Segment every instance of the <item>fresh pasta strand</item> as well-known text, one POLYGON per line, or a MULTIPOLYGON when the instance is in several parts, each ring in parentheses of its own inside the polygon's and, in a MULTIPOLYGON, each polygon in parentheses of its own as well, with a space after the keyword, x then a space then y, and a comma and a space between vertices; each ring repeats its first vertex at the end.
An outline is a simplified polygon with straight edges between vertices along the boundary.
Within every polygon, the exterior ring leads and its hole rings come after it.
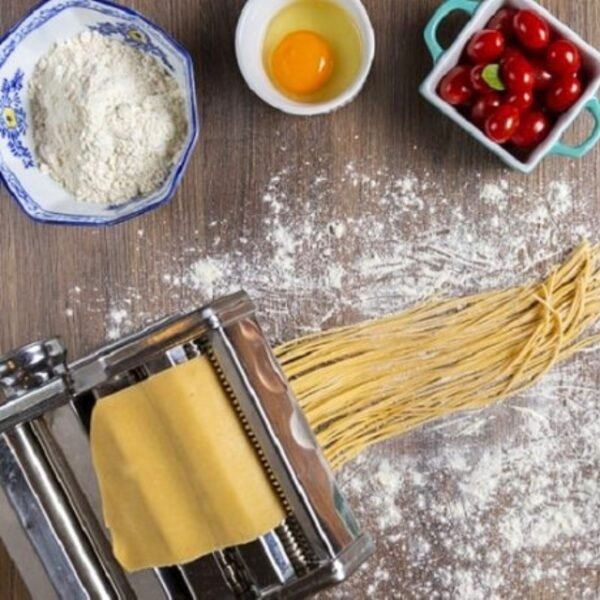
POLYGON ((535 383, 558 362, 599 341, 600 336, 585 332, 600 316, 600 248, 584 243, 563 265, 555 268, 544 282, 457 299, 432 300, 396 315, 298 339, 277 348, 276 354, 308 419, 333 466, 339 468, 370 446, 409 431, 430 421, 455 412, 486 407, 535 383))

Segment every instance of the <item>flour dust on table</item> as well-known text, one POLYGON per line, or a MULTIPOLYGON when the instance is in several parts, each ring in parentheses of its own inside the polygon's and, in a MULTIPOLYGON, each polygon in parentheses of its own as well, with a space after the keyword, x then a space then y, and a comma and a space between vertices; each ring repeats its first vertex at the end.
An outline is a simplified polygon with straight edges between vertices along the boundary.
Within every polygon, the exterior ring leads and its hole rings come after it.
MULTIPOLYGON (((378 558, 350 584, 332 593, 327 597, 350 600, 357 586, 376 598, 484 600, 522 598, 526 590, 537 597, 595 599, 597 578, 600 567, 600 476, 600 394, 596 375, 589 368, 589 361, 577 359, 571 364, 559 366, 545 381, 522 396, 488 410, 450 418, 426 428, 428 442, 413 435, 367 453, 341 473, 342 488, 347 491, 360 520, 377 533, 378 558), (492 426, 507 431, 502 440, 489 444, 492 426)), ((593 360, 600 359, 600 349, 593 351, 593 360)))
MULTIPOLYGON (((318 159, 299 167, 282 165, 262 189, 259 244, 242 237, 227 248, 218 231, 227 224, 225 215, 197 231, 197 245, 182 239, 173 241, 173 251, 156 255, 145 233, 138 234, 137 251, 153 251, 157 270, 148 288, 159 290, 154 297, 133 286, 112 287, 110 298, 105 298, 101 282, 93 289, 74 281, 67 310, 74 320, 93 310, 105 314, 107 338, 117 338, 162 314, 201 304, 214 297, 243 287, 254 297, 262 313, 261 318, 273 343, 339 325, 388 314, 432 296, 455 296, 523 283, 544 276, 551 265, 558 263, 582 240, 600 229, 600 216, 593 209, 593 196, 574 195, 568 180, 557 179, 535 195, 506 180, 475 179, 451 191, 442 188, 428 172, 395 172, 368 164, 348 164, 336 173, 323 169, 318 159), (331 199, 343 197, 360 216, 351 218, 331 199)), ((554 598, 593 598, 594 580, 600 571, 597 515, 600 508, 600 447, 598 382, 581 357, 557 369, 530 393, 483 412, 459 415, 428 426, 426 436, 417 432, 370 451, 342 472, 341 481, 361 519, 378 540, 378 554, 356 579, 329 597, 355 599, 357 593, 377 598, 476 600, 486 598, 512 599, 512 590, 527 588, 554 598), (490 446, 488 430, 504 430, 501 440, 490 446)))
MULTIPOLYGON (((164 285, 162 291, 175 310, 205 302, 214 297, 243 287, 255 298, 272 341, 278 342, 339 325, 389 314, 432 296, 454 296, 523 283, 544 275, 549 267, 559 262, 585 237, 592 237, 596 227, 590 209, 591 197, 574 197, 568 181, 555 180, 542 193, 529 195, 527 205, 512 200, 524 198, 524 188, 511 186, 508 181, 483 182, 451 192, 443 189, 426 173, 363 169, 350 162, 336 179, 311 161, 300 168, 284 167, 266 182, 262 195, 262 241, 256 244, 241 236, 233 249, 224 250, 224 241, 217 231, 228 223, 226 219, 209 222, 201 234, 197 230, 198 246, 187 244, 183 251, 156 256, 157 272, 149 275, 164 285), (361 217, 346 217, 344 209, 332 206, 331 199, 341 195, 361 205, 361 217), (300 194, 295 191, 297 179, 307 184, 300 194), (461 198, 472 196, 472 206, 462 205, 461 198)), ((139 289, 117 288, 112 294, 106 320, 108 337, 114 338, 158 315, 151 305, 162 305, 157 298, 139 297, 139 289)), ((147 243, 142 235, 137 242, 141 252, 147 243)), ((73 294, 73 303, 78 304, 81 295, 73 294)))

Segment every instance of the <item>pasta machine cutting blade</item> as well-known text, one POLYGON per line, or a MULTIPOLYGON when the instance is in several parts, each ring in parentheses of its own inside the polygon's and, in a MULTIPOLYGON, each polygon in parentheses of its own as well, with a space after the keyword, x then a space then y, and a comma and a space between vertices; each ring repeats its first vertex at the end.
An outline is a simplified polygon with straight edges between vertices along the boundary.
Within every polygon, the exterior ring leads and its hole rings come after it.
POLYGON ((0 358, 0 533, 34 597, 46 598, 212 598, 216 599, 303 598, 346 579, 374 552, 370 538, 361 532, 334 479, 333 474, 257 322, 253 304, 243 291, 194 311, 167 319, 69 364, 63 344, 57 339, 31 345, 0 358), (91 415, 99 399, 201 355, 207 355, 286 510, 287 519, 272 531, 250 543, 218 551, 193 563, 129 574, 122 569, 113 556, 107 532, 101 524, 99 494, 91 463, 88 436, 91 415))

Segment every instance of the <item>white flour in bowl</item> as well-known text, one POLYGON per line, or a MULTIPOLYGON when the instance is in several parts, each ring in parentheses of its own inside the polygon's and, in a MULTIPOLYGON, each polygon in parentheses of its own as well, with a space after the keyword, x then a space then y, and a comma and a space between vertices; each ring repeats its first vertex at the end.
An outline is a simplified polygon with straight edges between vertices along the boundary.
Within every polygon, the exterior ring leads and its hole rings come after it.
POLYGON ((119 41, 91 32, 85 32, 54 46, 37 64, 30 85, 35 141, 41 169, 49 174, 79 200, 100 203, 118 204, 155 191, 163 183, 182 148, 187 132, 184 99, 176 81, 154 58, 119 41))

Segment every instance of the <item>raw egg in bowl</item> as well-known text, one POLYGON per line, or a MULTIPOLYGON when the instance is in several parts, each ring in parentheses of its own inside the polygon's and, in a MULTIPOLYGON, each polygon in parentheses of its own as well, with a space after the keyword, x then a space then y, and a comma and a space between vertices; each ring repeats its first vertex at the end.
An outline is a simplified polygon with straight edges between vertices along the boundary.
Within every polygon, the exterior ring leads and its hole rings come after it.
POLYGON ((240 69, 249 87, 267 103, 285 112, 300 115, 314 115, 330 112, 352 101, 363 87, 371 67, 375 50, 375 36, 367 11, 360 0, 249 0, 241 14, 236 35, 236 51, 240 69))

